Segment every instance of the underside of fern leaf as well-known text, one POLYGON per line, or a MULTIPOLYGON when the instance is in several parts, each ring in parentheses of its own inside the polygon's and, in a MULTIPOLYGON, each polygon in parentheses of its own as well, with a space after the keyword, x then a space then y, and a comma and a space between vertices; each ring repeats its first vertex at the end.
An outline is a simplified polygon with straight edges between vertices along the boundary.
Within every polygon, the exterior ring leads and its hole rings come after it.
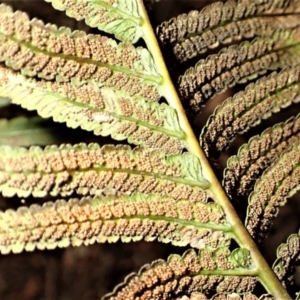
POLYGON ((294 282, 294 276, 295 268, 299 265, 300 243, 299 234, 293 234, 288 237, 287 241, 279 246, 277 250, 277 258, 273 265, 273 269, 278 277, 285 286, 291 286, 294 282))
POLYGON ((201 136, 201 143, 205 152, 208 157, 216 158, 220 152, 226 150, 230 143, 237 134, 246 132, 251 127, 259 124, 262 119, 266 119, 275 113, 288 106, 299 101, 299 89, 300 69, 298 64, 294 67, 286 69, 279 73, 273 73, 267 77, 264 77, 246 87, 245 91, 235 94, 235 96, 227 99, 220 105, 209 119, 207 125, 203 128, 201 136), (267 85, 268 89, 265 88, 267 85))
POLYGON ((34 19, 30 21, 24 13, 17 12, 13 13, 7 6, 1 5, 0 38, 2 42, 0 49, 0 58, 12 71, 5 67, 0 67, 0 96, 11 98, 12 102, 30 110, 37 110, 42 117, 53 117, 54 121, 65 122, 72 128, 80 127, 103 136, 111 135, 115 140, 123 140, 127 138, 129 142, 138 145, 143 143, 152 148, 161 148, 170 153, 178 153, 182 149, 184 134, 179 126, 176 111, 164 104, 155 103, 159 96, 159 86, 162 78, 157 72, 150 54, 145 48, 136 48, 128 43, 118 44, 113 40, 106 37, 87 35, 83 32, 76 31, 72 32, 66 28, 57 29, 55 25, 44 25, 41 21, 34 19), (30 79, 23 76, 38 77, 38 79, 30 79), (20 69, 22 76, 15 72, 20 69))
POLYGON ((278 257, 272 269, 260 249, 280 207, 299 190, 300 140, 298 111, 300 72, 300 0, 234 0, 212 3, 200 11, 194 10, 158 25, 156 37, 145 6, 158 1, 126 0, 44 0, 70 17, 94 28, 93 34, 45 23, 2 3, 0 9, 0 251, 4 254, 104 243, 154 241, 194 248, 145 265, 137 274, 130 275, 103 299, 116 300, 243 300, 290 299, 293 268, 299 261, 299 235, 293 235, 277 251, 278 257), (268 129, 243 142, 237 153, 229 158, 223 176, 215 177, 210 161, 218 168, 219 154, 232 155, 232 151, 226 152, 238 136, 250 131, 267 119, 275 120, 268 129), (199 143, 189 118, 194 118, 206 103, 225 90, 228 96, 213 112, 202 129, 199 143), (78 143, 70 136, 71 143, 61 142, 60 135, 70 135, 59 130, 64 124, 73 129, 78 127, 95 135, 92 142, 78 143), (32 112, 11 113, 14 103, 32 112), (249 203, 246 220, 240 219, 247 199, 249 203), (52 128, 53 123, 41 118, 51 118, 60 124, 52 128), (293 117, 282 117, 288 107, 293 117), (23 204, 16 209, 16 198, 23 204), (40 115, 32 117, 33 111, 40 115))
POLYGON ((221 45, 226 45, 244 39, 248 39, 257 36, 264 36, 272 34, 275 28, 295 26, 296 20, 292 14, 299 14, 298 1, 261 1, 255 0, 251 1, 229 0, 224 3, 220 2, 214 3, 205 7, 201 12, 197 11, 192 11, 188 14, 183 14, 164 23, 158 27, 158 36, 161 42, 165 47, 170 46, 177 60, 184 61, 205 53, 212 49, 217 48, 221 45), (289 19, 282 17, 285 15, 290 16, 289 19))
POLYGON ((246 225, 249 232, 256 240, 261 241, 272 224, 272 220, 276 217, 279 207, 284 205, 287 199, 296 193, 300 188, 300 170, 299 166, 300 162, 300 143, 298 141, 289 148, 268 168, 260 179, 256 183, 253 191, 249 197, 249 204, 247 214, 246 225))
POLYGON ((76 246, 107 242, 116 242, 120 239, 123 242, 139 241, 143 239, 150 241, 157 239, 162 242, 182 246, 190 245, 196 248, 210 247, 214 249, 229 244, 229 238, 226 233, 231 231, 231 227, 227 223, 221 208, 216 204, 190 203, 186 200, 180 200, 176 201, 170 197, 144 193, 135 193, 130 196, 112 196, 76 199, 64 200, 58 200, 54 202, 47 202, 43 206, 33 205, 29 208, 22 207, 15 211, 8 210, 1 214, 0 250, 3 254, 11 252, 18 253, 24 250, 29 251, 36 249, 50 249, 66 247, 70 245, 76 246))
POLYGON ((131 150, 129 146, 121 145, 116 146, 108 145, 101 148, 98 144, 80 144, 72 146, 63 144, 59 147, 54 145, 47 147, 43 150, 39 147, 32 147, 28 150, 24 148, 1 146, 0 165, 1 182, 0 189, 5 196, 12 196, 16 194, 20 197, 26 197, 31 194, 35 197, 42 197, 47 195, 56 196, 69 196, 75 193, 82 195, 88 194, 93 195, 103 194, 107 195, 124 194, 131 195, 134 191, 149 193, 156 192, 162 195, 169 195, 177 199, 187 199, 194 201, 206 202, 208 197, 205 189, 209 188, 209 184, 202 176, 201 166, 196 156, 189 154, 166 156, 158 151, 148 151, 141 148, 131 150))
POLYGON ((71 82, 79 84, 89 82, 101 86, 105 85, 128 93, 128 95, 144 98, 154 101, 158 99, 157 87, 161 81, 161 77, 157 72, 149 52, 144 48, 136 48, 128 43, 118 43, 114 40, 100 35, 88 35, 80 31, 71 32, 69 28, 59 28, 51 24, 44 25, 42 21, 36 19, 30 20, 26 14, 18 11, 13 13, 10 8, 2 4, 1 8, 0 31, 1 40, 0 57, 2 61, 15 70, 20 70, 24 75, 35 76, 48 80, 55 79, 59 82, 71 82))
POLYGON ((124 284, 119 285, 113 294, 107 295, 104 299, 124 300, 129 299, 131 300, 140 298, 141 299, 173 299, 174 296, 182 295, 183 291, 187 290, 191 293, 201 290, 205 295, 216 291, 219 293, 229 293, 233 291, 240 293, 245 293, 252 290, 256 284, 256 280, 254 276, 255 271, 251 270, 251 262, 248 251, 244 249, 237 249, 231 253, 228 248, 224 247, 216 251, 206 250, 200 250, 198 254, 192 250, 185 252, 183 256, 175 255, 171 255, 167 262, 161 260, 153 262, 151 265, 144 266, 137 275, 133 274, 126 279, 124 284), (242 273, 243 277, 239 277, 242 273))
POLYGON ((155 102, 149 102, 142 99, 138 100, 129 98, 125 93, 115 91, 107 87, 100 88, 92 84, 85 84, 78 87, 74 86, 70 83, 61 83, 30 79, 4 68, 0 68, 0 94, 11 98, 12 102, 30 110, 36 110, 43 118, 53 117, 54 121, 59 122, 65 122, 69 127, 73 128, 80 127, 85 130, 92 131, 97 135, 105 136, 109 135, 116 140, 123 140, 127 138, 129 142, 137 145, 144 144, 150 148, 160 148, 167 153, 176 153, 180 152, 183 146, 183 142, 184 134, 179 125, 176 113, 173 109, 163 104, 159 104, 155 102))
POLYGON ((271 296, 266 294, 259 297, 255 296, 255 294, 251 293, 245 293, 241 295, 236 293, 218 293, 216 294, 212 297, 206 297, 203 293, 197 292, 193 292, 190 296, 184 295, 186 296, 180 296, 174 299, 179 300, 271 300, 275 299, 271 296))
POLYGON ((179 92, 186 106, 197 114, 206 101, 221 92, 229 88, 233 87, 238 83, 244 83, 255 78, 269 70, 274 70, 299 63, 299 46, 297 41, 299 34, 299 27, 294 31, 290 31, 286 30, 274 32, 272 37, 263 38, 259 38, 251 42, 247 41, 238 46, 234 45, 221 50, 219 54, 210 56, 205 60, 200 60, 195 67, 187 70, 183 76, 179 78, 179 92))
POLYGON ((116 38, 127 41, 136 42, 142 35, 142 29, 140 25, 142 24, 143 20, 139 12, 137 0, 129 0, 125 1, 119 0, 74 0, 70 1, 60 0, 46 0, 47 2, 51 2, 55 9, 66 11, 67 15, 78 20, 84 19, 87 24, 92 27, 95 27, 106 32, 114 34, 116 38))
POLYGON ((295 118, 293 118, 284 123, 278 124, 271 128, 266 129, 262 134, 263 135, 253 137, 248 143, 241 146, 237 155, 231 157, 227 162, 227 167, 224 173, 223 185, 228 195, 234 200, 248 196, 255 182, 270 165, 287 149, 293 144, 299 140, 300 136, 300 122, 299 115, 295 118))

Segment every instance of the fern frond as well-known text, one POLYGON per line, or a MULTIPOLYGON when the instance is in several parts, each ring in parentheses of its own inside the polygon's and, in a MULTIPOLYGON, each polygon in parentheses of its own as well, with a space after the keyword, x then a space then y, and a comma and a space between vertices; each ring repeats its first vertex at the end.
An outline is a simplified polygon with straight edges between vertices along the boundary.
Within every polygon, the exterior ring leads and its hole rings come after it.
POLYGON ((142 26, 143 20, 140 14, 137 0, 59 0, 45 0, 46 2, 50 2, 56 10, 66 11, 67 16, 77 19, 75 20, 85 20, 86 24, 91 27, 95 27, 101 30, 115 35, 116 38, 125 41, 136 42, 143 34, 141 24, 142 26))
MULTIPOLYGON (((284 1, 278 0, 272 1, 274 0, 254 0, 257 5, 257 13, 259 14, 263 12, 264 14, 268 15, 274 13, 281 14, 283 15, 295 12, 299 12, 300 11, 299 4, 299 0, 290 0, 284 1)), ((243 0, 244 3, 247 4, 251 2, 251 0, 243 0)))
POLYGON ((151 151, 139 148, 132 150, 129 146, 117 145, 119 146, 106 145, 101 148, 98 144, 79 144, 75 145, 48 146, 43 150, 39 147, 32 147, 28 150, 24 148, 4 146, 0 147, 0 191, 6 196, 12 196, 16 194, 20 197, 27 197, 31 194, 35 197, 42 197, 46 195, 60 196, 68 196, 76 193, 80 195, 97 195, 101 194, 110 195, 125 194, 129 195, 135 192, 139 192, 147 194, 154 193, 160 193, 160 195, 168 195, 176 199, 187 199, 194 201, 206 202, 208 196, 207 191, 209 184, 203 177, 200 163, 196 156, 186 153, 182 155, 172 155, 168 156, 158 151, 151 151))
POLYGON ((300 114, 296 118, 292 118, 284 123, 277 124, 271 128, 266 129, 260 136, 252 137, 249 142, 240 147, 237 155, 229 158, 227 162, 227 167, 224 172, 223 182, 223 186, 229 197, 235 201, 239 198, 248 196, 256 180, 262 175, 263 171, 269 167, 279 156, 293 144, 300 140, 300 114))
POLYGON ((29 110, 37 110, 38 114, 45 118, 51 117, 57 122, 66 122, 67 126, 73 128, 81 127, 82 129, 94 132, 94 134, 104 136, 112 135, 110 136, 117 140, 121 140, 128 139, 128 142, 138 145, 142 144, 153 149, 159 149, 167 153, 180 153, 183 147, 185 134, 180 127, 176 111, 172 108, 164 103, 150 102, 143 99, 127 97, 126 93, 105 87, 99 87, 91 83, 84 84, 78 87, 67 82, 63 83, 40 80, 29 79, 0 65, 0 96, 10 97, 13 103, 18 104, 29 110))
POLYGON ((11 252, 16 253, 23 251, 32 251, 36 249, 52 249, 60 247, 87 245, 95 243, 116 242, 120 239, 124 242, 138 241, 142 239, 149 241, 157 240, 166 243, 171 243, 177 246, 183 246, 190 245, 196 248, 210 247, 215 248, 229 245, 230 239, 227 233, 233 229, 227 222, 223 210, 219 205, 211 203, 207 204, 195 201, 181 200, 176 201, 172 198, 151 194, 134 194, 130 196, 110 196, 102 197, 65 200, 58 200, 54 202, 47 202, 43 206, 35 205, 28 207, 20 207, 17 211, 9 210, 0 214, 0 252, 4 254, 11 252))
POLYGON ((200 292, 192 292, 190 296, 185 295, 175 298, 175 300, 274 300, 274 298, 270 295, 266 295, 266 294, 259 297, 258 298, 255 294, 249 293, 240 294, 234 293, 224 293, 216 294, 212 297, 208 297, 204 294, 200 292))
POLYGON ((26 14, 19 11, 13 13, 8 6, 0 5, 0 61, 5 62, 7 66, 15 70, 20 70, 25 76, 35 76, 48 80, 54 80, 58 82, 71 82, 75 85, 80 85, 88 82, 100 86, 105 86, 126 92, 130 96, 140 97, 154 102, 159 99, 158 87, 161 81, 161 76, 157 73, 151 54, 144 48, 137 48, 127 43, 118 43, 114 40, 100 35, 88 35, 84 32, 78 31, 71 32, 68 28, 57 29, 55 25, 44 25, 42 21, 36 19, 30 20, 26 14))
POLYGON ((294 282, 294 278, 295 268, 299 263, 300 255, 300 239, 299 234, 293 234, 288 237, 287 241, 279 246, 277 250, 277 258, 272 267, 275 273, 281 282, 285 287, 289 287, 294 282))
POLYGON ((61 137, 63 134, 67 134, 65 130, 57 126, 53 123, 39 117, 33 117, 29 118, 23 117, 17 117, 9 120, 5 119, 0 119, 0 145, 24 146, 37 145, 46 145, 56 143, 66 139, 61 137))
POLYGON ((295 65, 300 62, 299 49, 299 44, 296 40, 296 36, 299 36, 300 28, 299 26, 295 31, 275 31, 272 38, 258 38, 251 42, 246 41, 239 45, 234 45, 227 48, 223 48, 217 55, 211 55, 204 59, 200 60, 195 67, 189 68, 184 75, 179 78, 179 91, 184 105, 195 114, 199 113, 205 102, 217 94, 230 87, 232 87, 239 83, 244 83, 255 78, 269 70, 295 65))
POLYGON ((289 149, 268 168, 260 179, 256 183, 253 191, 249 197, 249 203, 247 211, 246 226, 251 236, 256 240, 260 241, 264 239, 268 230, 272 224, 272 220, 276 217, 279 207, 285 205, 287 199, 295 194, 300 188, 300 142, 296 143, 289 149))
POLYGON ((295 65, 297 66, 285 69, 279 73, 275 72, 266 77, 261 78, 255 82, 248 85, 244 91, 238 93, 224 101, 221 105, 217 107, 213 115, 209 119, 206 125, 202 130, 201 137, 201 144, 207 156, 211 158, 217 158, 220 152, 226 150, 230 143, 238 134, 243 133, 260 123, 262 119, 265 119, 278 112, 283 108, 299 101, 300 87, 300 65, 295 65))
POLYGON ((236 249, 231 252, 225 246, 215 250, 206 249, 200 250, 198 254, 193 250, 189 250, 184 253, 182 257, 178 255, 171 255, 167 261, 159 260, 154 262, 150 265, 145 265, 138 274, 131 274, 126 278, 124 283, 117 286, 114 292, 104 297, 103 299, 118 300, 133 300, 138 298, 146 300, 163 299, 174 299, 174 297, 200 291, 206 295, 212 292, 225 293, 230 293, 234 292, 241 293, 251 292, 254 288, 256 284, 256 271, 251 265, 251 261, 248 250, 242 249, 236 249))
POLYGON ((293 14, 300 13, 300 3, 297 1, 285 1, 285 3, 276 1, 270 1, 266 4, 258 3, 262 1, 230 1, 224 3, 217 2, 207 6, 200 12, 194 10, 186 14, 182 14, 177 17, 162 23, 157 29, 157 34, 161 44, 172 49, 175 57, 178 61, 182 62, 207 52, 211 49, 234 42, 252 38, 256 36, 270 36, 275 29, 282 28, 292 28, 299 24, 299 16, 293 14), (282 15, 292 14, 287 17, 282 15))

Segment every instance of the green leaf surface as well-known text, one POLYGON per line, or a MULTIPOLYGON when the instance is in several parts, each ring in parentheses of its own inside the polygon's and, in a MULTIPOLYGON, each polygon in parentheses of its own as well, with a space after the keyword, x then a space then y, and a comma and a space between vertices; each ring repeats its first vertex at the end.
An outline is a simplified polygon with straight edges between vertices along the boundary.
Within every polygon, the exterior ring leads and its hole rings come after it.
POLYGON ((51 24, 44 25, 42 21, 35 19, 30 20, 26 14, 19 11, 13 12, 9 6, 0 4, 0 61, 4 62, 8 67, 19 71, 26 76, 42 78, 46 80, 62 83, 69 82, 78 87, 85 83, 91 83, 100 87, 105 86, 122 91, 129 97, 137 97, 153 101, 157 101, 160 95, 158 90, 163 80, 156 69, 151 55, 148 50, 142 47, 135 47, 128 43, 118 43, 113 39, 99 35, 89 35, 82 31, 76 31, 72 32, 70 28, 63 27, 59 28, 51 24))
POLYGON ((58 0, 45 0, 46 2, 50 2, 56 10, 66 11, 67 15, 76 19, 77 20, 85 20, 86 24, 91 27, 95 27, 108 33, 114 34, 117 39, 134 43, 143 35, 141 24, 142 25, 143 21, 139 12, 138 0, 74 0, 70 1, 58 0))
MULTIPOLYGON (((298 234, 293 234, 288 237, 286 242, 281 244, 277 249, 276 254, 277 252, 277 258, 274 263, 272 267, 275 273, 281 282, 286 288, 290 286, 295 283, 295 277, 294 279, 295 270, 299 260, 300 256, 300 242, 299 231, 298 234)), ((299 294, 298 296, 294 299, 299 299, 299 294)))
MULTIPOLYGON (((142 194, 138 193, 130 196, 116 196, 116 195, 101 197, 64 200, 58 200, 54 202, 48 202, 41 206, 35 204, 29 207, 20 207, 17 211, 10 210, 0 213, 0 252, 4 254, 11 252, 16 253, 23 251, 32 251, 36 249, 49 249, 66 247, 70 245, 76 246, 94 244, 92 243, 116 242, 120 240, 124 242, 138 241, 142 239, 149 241, 157 240, 166 243, 171 243, 177 246, 183 246, 190 245, 196 248, 203 248, 208 245, 211 249, 229 244, 230 238, 226 233, 232 229, 227 222, 224 213, 215 218, 212 207, 219 205, 196 202, 192 203, 184 200, 175 200, 170 197, 151 194, 142 194)), ((217 250, 220 255, 223 248, 217 250)))
MULTIPOLYGON (((124 283, 118 285, 112 293, 102 298, 106 300, 110 299, 119 300, 126 298, 132 300, 140 297, 143 299, 173 299, 184 290, 188 296, 192 293, 200 291, 206 296, 217 292, 223 295, 227 293, 247 293, 253 291, 256 285, 256 270, 249 265, 244 268, 236 267, 230 263, 230 258, 231 254, 227 247, 221 247, 216 250, 202 249, 198 254, 193 250, 186 251, 182 256, 173 254, 169 257, 167 261, 161 260, 154 261, 151 265, 146 265, 142 267, 138 274, 132 274, 125 279, 124 283)), ((222 297, 221 299, 232 299, 222 297)), ((203 297, 199 299, 208 299, 203 297)))
MULTIPOLYGON (((35 197, 43 197, 47 195, 67 197, 74 194, 85 195, 119 195, 124 194, 129 195, 135 192, 146 193, 160 193, 161 196, 168 195, 176 199, 182 199, 206 203, 209 195, 208 182, 198 174, 198 179, 191 178, 184 167, 184 161, 194 156, 191 154, 167 156, 161 152, 137 148, 133 150, 128 146, 120 145, 116 146, 108 145, 101 148, 98 144, 80 144, 74 145, 48 146, 44 150, 39 147, 24 148, 4 146, 0 147, 0 191, 6 196, 10 197, 16 194, 20 197, 27 197, 31 194, 35 197)), ((192 168, 201 170, 199 159, 190 159, 193 163, 192 168)))
POLYGON ((150 102, 143 99, 128 97, 126 93, 107 87, 99 87, 90 83, 84 84, 79 87, 77 87, 69 83, 48 82, 39 80, 29 79, 22 75, 0 66, 0 96, 10 97, 13 103, 18 104, 29 110, 37 110, 38 114, 44 118, 52 117, 57 122, 65 122, 68 127, 75 128, 80 127, 85 130, 94 132, 94 134, 104 136, 112 135, 110 136, 117 140, 122 140, 126 139, 131 143, 138 145, 143 144, 152 149, 159 149, 166 153, 180 153, 183 147, 185 134, 180 127, 176 111, 172 108, 164 103, 150 102))
POLYGON ((213 297, 205 295, 205 292, 191 292, 193 293, 187 295, 181 296, 174 298, 174 300, 274 300, 274 299, 270 294, 266 294, 262 295, 259 297, 254 294, 256 293, 245 293, 241 294, 235 293, 217 293, 212 296, 213 297))

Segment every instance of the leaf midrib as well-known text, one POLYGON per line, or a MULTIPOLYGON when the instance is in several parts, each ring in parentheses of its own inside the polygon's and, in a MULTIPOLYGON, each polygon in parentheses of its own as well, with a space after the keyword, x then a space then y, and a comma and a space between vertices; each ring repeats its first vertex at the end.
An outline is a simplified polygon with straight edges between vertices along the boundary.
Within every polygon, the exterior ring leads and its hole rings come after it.
MULTIPOLYGON (((104 109, 100 109, 80 102, 74 101, 58 93, 53 92, 48 90, 44 90, 35 86, 32 86, 32 83, 28 83, 22 82, 21 85, 26 89, 33 89, 33 94, 37 91, 41 92, 44 98, 47 95, 51 95, 56 98, 53 102, 63 101, 68 103, 73 106, 77 106, 86 109, 96 112, 101 113, 99 114, 107 113, 116 119, 124 121, 128 121, 139 125, 149 129, 154 132, 163 133, 170 137, 173 137, 183 141, 185 140, 185 132, 179 131, 171 130, 161 126, 156 126, 149 123, 145 121, 142 121, 133 117, 121 115, 104 109)), ((8 84, 5 89, 8 89, 10 85, 8 84)), ((11 90, 14 91, 14 83, 11 90)), ((47 104, 51 104, 52 102, 48 102, 47 104)), ((130 136, 126 137, 129 138, 130 136)))
POLYGON ((207 181, 203 180, 204 181, 199 181, 187 179, 180 177, 174 177, 157 173, 131 169, 121 168, 109 168, 104 166, 100 166, 96 164, 92 165, 94 166, 84 169, 75 169, 69 170, 66 168, 60 171, 54 171, 48 172, 35 170, 33 171, 28 170, 21 172, 13 171, 9 171, 4 169, 0 169, 0 173, 3 172, 11 176, 17 174, 31 175, 32 174, 41 174, 42 176, 52 174, 58 175, 61 172, 66 171, 73 176, 77 173, 82 173, 90 171, 97 171, 112 172, 113 174, 120 173, 125 173, 131 175, 139 175, 151 177, 162 180, 169 181, 179 184, 187 185, 191 187, 198 187, 204 190, 209 190, 210 185, 207 181))
MULTIPOLYGON (((106 218, 108 219, 101 218, 94 220, 76 221, 69 223, 63 221, 53 225, 58 226, 62 224, 68 225, 77 224, 83 224, 88 221, 88 222, 92 223, 99 220, 104 222, 109 221, 129 220, 136 219, 144 220, 161 221, 166 221, 169 223, 174 223, 180 225, 186 226, 190 226, 193 228, 206 229, 210 229, 223 232, 230 233, 233 227, 227 224, 203 223, 199 222, 195 220, 186 220, 178 218, 174 218, 165 216, 146 215, 140 215, 136 215, 119 217, 106 218)), ((16 231, 20 232, 33 229, 40 229, 38 228, 44 229, 45 227, 41 225, 31 228, 21 229, 12 227, 6 232, 1 232, 0 230, 0 234, 7 233, 16 231)), ((145 235, 145 237, 149 235, 145 235)))

